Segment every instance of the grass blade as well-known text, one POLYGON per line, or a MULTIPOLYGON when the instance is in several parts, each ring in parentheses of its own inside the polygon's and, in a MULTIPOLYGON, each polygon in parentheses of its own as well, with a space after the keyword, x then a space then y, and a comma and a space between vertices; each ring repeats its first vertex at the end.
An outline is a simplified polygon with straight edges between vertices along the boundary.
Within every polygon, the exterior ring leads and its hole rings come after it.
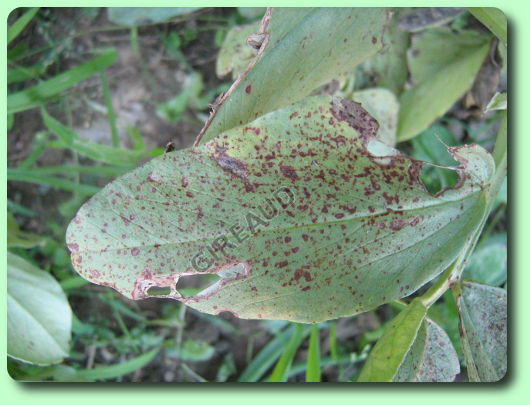
POLYGON ((302 341, 304 326, 301 324, 296 324, 294 332, 291 338, 282 355, 278 361, 269 379, 269 382, 286 382, 291 365, 294 357, 302 341))
POLYGON ((67 90, 96 73, 105 69, 113 64, 117 58, 117 53, 115 49, 107 49, 101 55, 96 57, 85 63, 34 86, 16 93, 8 95, 7 100, 7 113, 14 113, 30 109, 44 104, 49 101, 54 97, 67 90))
POLYGON ((28 10, 19 18, 15 22, 12 26, 8 28, 7 35, 7 45, 18 36, 31 21, 37 13, 40 8, 36 7, 28 10))
POLYGON ((81 370, 77 372, 77 376, 89 380, 101 380, 115 378, 129 374, 143 367, 153 360, 159 351, 159 348, 155 348, 137 357, 119 364, 109 366, 99 367, 87 370, 81 370))
POLYGON ((291 338, 295 331, 294 325, 290 325, 284 331, 279 333, 276 337, 271 340, 247 366, 238 379, 239 382, 257 382, 267 371, 281 355, 287 341, 291 338))
POLYGON ((44 123, 48 129, 56 135, 64 146, 76 151, 82 155, 90 158, 94 160, 110 164, 125 165, 135 165, 139 159, 143 157, 143 152, 121 149, 105 145, 97 144, 82 138, 71 129, 56 120, 43 109, 42 114, 44 123))
POLYGON ((104 97, 107 108, 107 114, 111 130, 112 142, 112 146, 118 148, 120 143, 116 122, 116 116, 115 111, 113 106, 111 94, 107 77, 104 72, 100 72, 100 77, 102 85, 104 97))
POLYGON ((77 192, 80 194, 89 196, 97 192, 101 189, 94 186, 76 183, 65 179, 40 175, 29 172, 18 172, 15 170, 8 170, 7 177, 7 181, 19 181, 47 185, 53 188, 55 188, 73 192, 77 192))
POLYGON ((306 378, 306 382, 320 382, 321 377, 320 368, 320 343, 319 330, 317 325, 313 324, 311 327, 311 331, 308 354, 307 363, 306 378))

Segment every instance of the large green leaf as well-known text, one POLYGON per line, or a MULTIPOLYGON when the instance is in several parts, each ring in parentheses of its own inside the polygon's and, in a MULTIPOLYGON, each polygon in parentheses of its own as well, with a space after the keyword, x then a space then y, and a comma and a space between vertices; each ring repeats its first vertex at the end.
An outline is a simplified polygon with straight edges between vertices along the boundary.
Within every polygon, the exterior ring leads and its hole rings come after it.
POLYGON ((505 376, 507 369, 507 295, 506 290, 499 288, 471 282, 464 282, 461 289, 457 288, 456 300, 459 309, 462 335, 462 345, 466 361, 468 377, 470 381, 497 382, 505 376))
POLYGON ((82 207, 68 228, 67 239, 75 268, 81 275, 94 283, 111 286, 126 296, 135 299, 147 298, 150 287, 169 287, 171 292, 161 296, 177 299, 198 310, 214 314, 228 310, 244 318, 282 319, 303 322, 316 322, 366 311, 387 302, 410 294, 445 269, 456 257, 469 235, 473 233, 484 214, 486 194, 494 166, 491 156, 477 144, 451 148, 450 152, 461 166, 454 169, 461 175, 456 188, 430 195, 418 179, 423 163, 410 158, 376 139, 377 123, 355 102, 327 97, 310 97, 297 104, 261 117, 250 124, 227 131, 215 140, 194 149, 172 152, 157 158, 110 184, 82 207), (174 287, 180 277, 192 277, 202 273, 216 274, 221 280, 193 297, 182 297, 174 287))
POLYGON ((18 256, 8 252, 7 257, 8 262, 7 271, 7 303, 8 307, 7 336, 7 354, 16 359, 40 365, 45 365, 60 362, 64 357, 68 356, 72 314, 66 298, 60 286, 51 275, 36 268, 31 264, 18 256))
POLYGON ((400 114, 398 132, 398 141, 403 141, 412 138, 428 127, 433 121, 445 113, 464 93, 470 89, 479 70, 489 50, 489 41, 487 37, 465 32, 455 33, 442 30, 428 30, 413 42, 409 55, 409 65, 412 77, 415 83, 413 87, 402 93, 400 101, 400 114))
POLYGON ((351 70, 358 64, 376 53, 383 46, 381 41, 388 12, 382 8, 275 8, 268 10, 262 21, 260 35, 254 36, 253 44, 260 49, 252 64, 213 107, 214 112, 201 132, 197 141, 207 142, 228 129, 247 123, 264 114, 300 100, 309 94, 316 88, 351 70))

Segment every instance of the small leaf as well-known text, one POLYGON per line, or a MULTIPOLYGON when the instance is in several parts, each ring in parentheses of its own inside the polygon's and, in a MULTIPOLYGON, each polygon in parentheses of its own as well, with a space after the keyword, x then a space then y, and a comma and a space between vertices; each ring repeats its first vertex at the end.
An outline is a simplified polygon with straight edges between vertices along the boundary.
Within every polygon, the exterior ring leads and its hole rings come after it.
POLYGON ((201 340, 189 340, 185 340, 180 348, 175 347, 168 351, 169 356, 175 355, 183 361, 197 362, 202 361, 206 361, 210 359, 215 353, 215 348, 206 342, 201 340))
POLYGON ((38 235, 25 232, 21 231, 13 215, 9 211, 7 214, 7 247, 18 247, 26 249, 29 249, 36 246, 43 245, 46 239, 38 235))
POLYGON ((396 145, 396 135, 399 105, 396 96, 390 91, 383 88, 374 88, 372 89, 367 89, 355 92, 352 97, 353 101, 360 103, 365 110, 374 118, 376 119, 379 125, 378 138, 380 141, 390 146, 396 145))
POLYGON ((489 29, 497 38, 499 38, 504 45, 507 46, 507 20, 505 15, 500 9, 492 7, 469 7, 468 9, 470 13, 489 29))
POLYGON ((82 207, 67 230, 67 240, 75 270, 94 283, 110 286, 132 299, 147 298, 151 287, 165 288, 171 291, 159 297, 178 299, 197 310, 213 314, 228 310, 243 318, 279 319, 311 323, 367 311, 384 303, 410 294, 444 270, 457 256, 466 240, 477 228, 484 214, 487 188, 494 169, 492 157, 478 145, 449 148, 450 153, 462 165, 455 168, 461 179, 456 187, 435 195, 429 194, 417 177, 423 164, 376 140, 377 123, 355 102, 327 97, 311 97, 298 104, 268 114, 247 125, 225 132, 220 138, 193 149, 168 153, 117 179, 82 207), (192 297, 183 297, 175 286, 181 277, 202 277, 206 272, 219 280, 192 297))
POLYGON ((506 110, 507 108, 507 94, 506 92, 502 93, 497 92, 490 101, 486 108, 485 112, 493 111, 498 110, 506 110))
POLYGON ((425 318, 420 328, 417 336, 414 342, 400 367, 393 381, 400 382, 452 382, 460 371, 460 367, 458 357, 454 348, 446 332, 438 325, 430 319, 425 318))
POLYGON ((247 68, 251 60, 255 58, 257 52, 247 43, 247 39, 250 35, 258 32, 260 26, 259 22, 233 27, 228 33, 225 38, 216 61, 216 73, 218 77, 223 77, 232 72, 232 79, 234 79, 247 68))
POLYGON ((240 15, 249 20, 262 17, 267 9, 264 7, 238 7, 237 9, 240 15))
POLYGON ((400 368, 412 347, 425 317, 427 309, 420 301, 411 301, 413 302, 400 312, 389 324, 385 330, 384 334, 378 341, 372 350, 364 366, 358 379, 358 382, 390 382, 394 380, 398 374, 400 368))
POLYGON ((459 309, 462 335, 462 344, 467 366, 469 381, 495 382, 500 380, 505 376, 507 369, 507 290, 471 282, 464 282, 461 289, 455 288, 457 304, 459 309))
POLYGON ((110 21, 118 25, 131 26, 137 26, 161 23, 175 17, 185 15, 197 10, 201 7, 109 7, 107 16, 110 21))
POLYGON ((400 112, 398 132, 398 141, 404 141, 412 138, 428 127, 436 119, 442 115, 461 97, 470 89, 479 70, 489 50, 489 41, 483 37, 475 34, 453 33, 440 30, 428 30, 420 38, 414 42, 409 54, 409 63, 412 76, 416 84, 411 88, 402 93, 400 101, 400 112))
POLYGON ((309 95, 313 90, 350 71, 357 65, 376 53, 382 46, 381 38, 388 13, 384 8, 325 8, 275 8, 269 9, 262 20, 260 32, 254 36, 253 44, 259 50, 254 63, 214 106, 214 112, 199 135, 196 143, 209 141, 224 131, 249 122, 266 113, 289 105, 309 95))
POLYGON ((7 352, 10 357, 27 362, 39 365, 46 365, 60 362, 64 358, 68 356, 72 314, 67 300, 60 286, 50 274, 38 269, 25 260, 13 254, 8 251, 7 282, 7 305, 8 309, 7 332, 7 352))
POLYGON ((464 271, 463 278, 480 283, 496 286, 501 286, 506 282, 507 274, 507 250, 506 235, 497 234, 492 236, 482 243, 473 253, 464 271))

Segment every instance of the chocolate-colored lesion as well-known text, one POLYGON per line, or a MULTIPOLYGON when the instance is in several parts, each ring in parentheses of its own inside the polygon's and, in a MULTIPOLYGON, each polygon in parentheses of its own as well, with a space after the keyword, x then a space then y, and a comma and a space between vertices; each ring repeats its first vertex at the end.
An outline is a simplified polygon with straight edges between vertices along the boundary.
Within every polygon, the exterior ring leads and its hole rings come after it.
POLYGON ((379 127, 377 120, 370 115, 360 104, 347 99, 333 99, 331 111, 336 120, 345 121, 365 139, 376 137, 379 127))

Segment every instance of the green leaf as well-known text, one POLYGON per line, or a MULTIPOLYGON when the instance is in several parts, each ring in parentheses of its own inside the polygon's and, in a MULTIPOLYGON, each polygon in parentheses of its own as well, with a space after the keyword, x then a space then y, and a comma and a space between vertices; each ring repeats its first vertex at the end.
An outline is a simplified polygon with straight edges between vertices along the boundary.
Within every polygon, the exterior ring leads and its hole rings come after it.
POLYGON ((9 212, 7 212, 7 247, 18 247, 26 249, 29 249, 36 246, 42 245, 45 243, 45 239, 38 235, 25 232, 21 231, 13 215, 9 212))
POLYGON ((419 330, 416 338, 393 380, 397 382, 453 382, 455 377, 460 371, 460 367, 458 357, 449 337, 443 329, 430 319, 425 318, 419 330))
POLYGON ((31 21, 37 13, 39 9, 38 7, 34 7, 29 9, 8 28, 7 33, 7 45, 9 45, 24 29, 31 21))
POLYGON ((307 365, 305 381, 308 382, 320 382, 321 378, 320 361, 320 339, 318 326, 314 323, 311 327, 311 331, 308 351, 307 360, 307 365))
POLYGON ((491 100, 487 106, 485 112, 493 111, 498 110, 506 110, 507 108, 507 93, 505 92, 503 93, 496 93, 491 100))
POLYGON ((451 291, 446 291, 443 296, 443 300, 439 300, 429 308, 428 317, 442 327, 449 337, 453 346, 458 354, 459 358, 463 358, 463 354, 460 341, 460 334, 458 318, 458 311, 454 297, 451 291))
POLYGON ((122 149, 95 143, 81 137, 72 130, 52 117, 43 108, 42 115, 44 123, 48 129, 57 136, 62 144, 66 147, 76 151, 82 155, 101 162, 116 165, 130 165, 135 164, 147 154, 143 151, 122 149))
POLYGON ((400 368, 411 349, 415 341, 428 309, 419 301, 411 301, 413 302, 400 312, 388 325, 383 336, 378 341, 372 350, 364 366, 358 379, 358 382, 392 382, 398 375, 400 368))
POLYGON ((117 378, 132 373, 137 370, 140 369, 150 363, 158 353, 160 349, 159 348, 155 348, 134 358, 115 365, 97 367, 93 369, 82 370, 78 370, 75 375, 76 379, 93 380, 103 380, 117 378))
POLYGON ((387 11, 382 8, 274 8, 268 10, 262 21, 260 34, 254 37, 254 42, 257 47, 259 42, 263 41, 257 56, 253 61, 254 65, 238 80, 214 106, 214 112, 199 135, 196 142, 207 142, 226 130, 249 122, 266 113, 289 105, 309 95, 313 90, 346 73, 381 49, 381 42, 387 11))
POLYGON ((294 333, 286 346, 282 355, 278 361, 268 381, 271 382, 283 382, 287 381, 288 374, 293 360, 296 353, 302 341, 304 326, 300 324, 296 324, 294 333))
POLYGON ((107 16, 110 21, 118 25, 129 26, 137 26, 162 23, 172 18, 188 14, 201 8, 199 7, 109 7, 107 11, 107 16))
POLYGON ((240 26, 236 26, 231 29, 226 36, 219 52, 216 63, 216 73, 218 77, 223 77, 232 72, 232 79, 236 79, 239 73, 243 72, 249 64, 256 56, 256 52, 251 46, 247 44, 247 38, 252 34, 259 32, 260 22, 240 26))
POLYGON ((296 332, 296 326, 291 323, 284 331, 280 331, 274 338, 270 340, 267 344, 252 360, 241 374, 238 379, 239 382, 257 382, 277 360, 281 357, 285 347, 296 332))
POLYGON ((169 351, 168 355, 175 355, 183 361, 188 361, 192 362, 205 361, 209 360, 215 353, 215 348, 206 342, 199 340, 191 340, 187 339, 189 340, 185 340, 180 348, 174 348, 174 351, 169 351))
POLYGON ((506 290, 472 282, 464 282, 461 287, 455 286, 454 290, 459 310, 462 335, 462 344, 467 366, 467 372, 470 381, 494 382, 501 380, 505 375, 507 370, 507 295, 506 290))
POLYGON ((390 91, 383 88, 374 88, 372 89, 367 89, 355 92, 352 97, 353 101, 360 103, 365 110, 374 118, 376 119, 379 125, 378 139, 389 146, 394 146, 396 143, 396 135, 399 105, 396 96, 390 91))
POLYGON ((429 30, 422 34, 418 39, 413 41, 412 47, 409 53, 409 65, 412 76, 416 84, 411 88, 402 93, 400 101, 400 112, 398 132, 398 141, 404 141, 412 138, 428 127, 436 119, 445 113, 473 84, 475 76, 479 70, 489 50, 489 39, 473 33, 454 33, 442 30, 429 30))
POLYGON ((106 49, 101 55, 96 57, 85 63, 38 84, 34 86, 13 94, 8 94, 7 99, 7 113, 14 113, 30 109, 47 103, 54 97, 58 95, 98 72, 103 70, 112 65, 116 61, 117 53, 115 49, 106 49))
POLYGON ((402 9, 398 9, 392 19, 387 25, 383 35, 383 48, 375 55, 361 64, 357 69, 356 76, 356 82, 360 82, 362 87, 381 87, 391 90, 397 97, 402 92, 408 76, 408 68, 406 56, 410 41, 410 34, 397 26, 396 22, 400 15, 402 9), (367 86, 362 85, 367 81, 367 86))
POLYGON ((27 362, 40 365, 46 365, 60 362, 63 358, 68 357, 72 314, 67 300, 60 286, 51 275, 37 268, 25 260, 8 251, 7 256, 8 263, 7 268, 7 352, 10 357, 27 362))
POLYGON ((305 323, 313 323, 370 310, 384 303, 410 294, 444 270, 457 256, 466 240, 477 228, 484 214, 487 191, 494 167, 492 158, 483 148, 473 145, 451 148, 450 152, 461 165, 455 168, 461 179, 457 187, 436 195, 428 194, 417 177, 424 164, 382 143, 375 138, 377 123, 355 102, 325 96, 308 98, 298 104, 268 114, 247 125, 229 130, 217 139, 196 148, 168 153, 115 180, 82 207, 67 229, 67 240, 76 272, 92 282, 111 286, 129 298, 146 299, 150 287, 171 287, 171 292, 163 297, 178 299, 197 310, 213 314, 228 310, 243 318, 281 319, 305 323), (174 286, 180 278, 204 274, 216 274, 218 281, 192 297, 182 297, 174 286))
POLYGON ((237 9, 240 15, 247 19, 248 20, 259 18, 263 16, 266 10, 266 7, 238 7, 237 9))
POLYGON ((464 271, 463 278, 480 283, 496 286, 501 286, 506 282, 507 274, 507 246, 506 235, 497 234, 490 237, 479 246, 470 258, 469 262, 464 271))
POLYGON ((507 20, 505 15, 500 9, 492 7, 469 7, 468 9, 472 15, 476 18, 483 24, 507 47, 507 20))

